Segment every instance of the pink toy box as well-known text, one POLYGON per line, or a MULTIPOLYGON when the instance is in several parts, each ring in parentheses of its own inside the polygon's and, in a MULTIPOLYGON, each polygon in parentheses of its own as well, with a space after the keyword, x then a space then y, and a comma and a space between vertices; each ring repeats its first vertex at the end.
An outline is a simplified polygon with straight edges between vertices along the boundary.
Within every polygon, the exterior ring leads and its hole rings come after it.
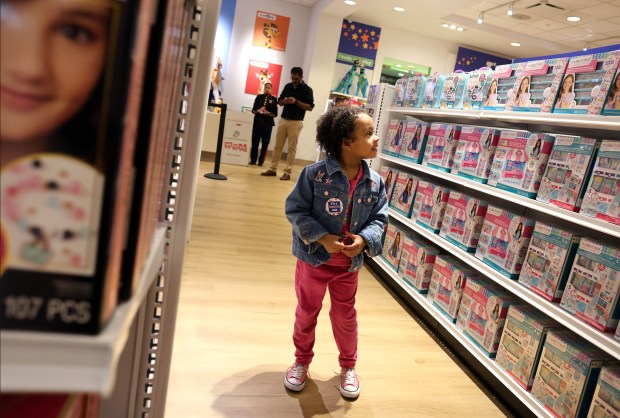
POLYGON ((408 77, 402 78, 397 80, 395 84, 394 96, 393 97, 392 107, 403 107, 404 103, 406 89, 408 81, 408 77))
POLYGON ((602 112, 603 115, 611 115, 620 116, 620 66, 614 77, 614 80, 609 90, 602 112))
MULTIPOLYGON (((486 67, 469 72, 469 76, 466 85, 466 89, 463 101, 463 109, 469 109, 478 110, 482 109, 484 103, 489 94, 489 91, 493 82, 494 71, 487 67, 486 67)), ((495 91, 497 85, 497 81, 495 81, 495 91)))
POLYGON ((620 316, 619 296, 620 282, 620 250, 593 240, 589 238, 582 238, 561 301, 560 306, 580 318, 593 327, 604 332, 614 332, 620 316))
POLYGON ((452 322, 456 322, 457 314, 465 285, 467 280, 476 276, 476 271, 465 265, 453 257, 448 255, 437 255, 433 268, 427 298, 438 310, 452 322))
POLYGON ((400 151, 400 157, 406 160, 412 161, 418 164, 422 162, 423 153, 428 139, 430 125, 426 122, 415 120, 407 122, 405 138, 400 151))
POLYGON ((458 313, 456 325, 476 345, 489 357, 495 357, 498 347, 509 305, 515 304, 518 300, 511 295, 503 288, 496 284, 485 279, 471 277, 465 285, 458 313))
POLYGON ((405 233, 398 228, 391 224, 389 224, 384 235, 382 256, 387 263, 396 271, 398 270, 403 245, 405 237, 405 233))
POLYGON ((552 109, 564 73, 569 59, 565 57, 542 60, 530 61, 516 68, 516 74, 517 78, 512 92, 509 92, 509 99, 506 106, 506 110, 549 113, 552 109))
POLYGON ((382 148, 383 153, 395 156, 398 156, 404 139, 407 121, 405 120, 392 119, 389 124, 388 131, 384 140, 382 148))
POLYGON ((620 367, 603 367, 599 376, 591 405, 588 414, 588 418, 616 418, 620 417, 620 367))
POLYGON ((385 185, 386 192, 388 201, 390 201, 392 195, 393 189, 394 191, 395 180, 398 174, 398 170, 388 166, 382 166, 379 170, 379 175, 383 178, 385 185))
POLYGON ((455 153, 453 165, 451 172, 459 176, 467 178, 480 183, 487 183, 491 168, 491 166, 500 135, 500 130, 491 128, 470 126, 462 126, 455 153))
POLYGON ((595 163, 592 175, 585 193, 580 211, 584 215, 596 218, 612 223, 616 225, 620 225, 620 141, 614 140, 604 140, 601 144, 595 163))
POLYGON ((445 212, 445 208, 449 197, 450 189, 430 182, 419 180, 414 205, 412 219, 415 219, 417 224, 437 234, 440 230, 443 217, 445 212))
POLYGON ((569 330, 549 331, 543 347, 541 357, 537 367, 531 392, 533 397, 540 403, 555 417, 568 418, 585 417, 592 398, 593 392, 600 370, 609 360, 609 356, 601 350, 588 343, 569 330))
POLYGON ((522 267, 534 227, 534 221, 495 206, 489 205, 487 210, 475 256, 508 278, 516 279, 522 267))
POLYGON ((518 67, 524 64, 507 64, 505 65, 500 65, 495 68, 494 74, 482 105, 483 110, 505 111, 509 99, 509 95, 513 90, 516 79, 516 75, 515 74, 518 67))
POLYGON ((432 123, 429 134, 424 159, 425 164, 440 171, 450 172, 453 165, 454 156, 461 130, 461 125, 432 123))
POLYGON ((475 252, 486 213, 488 204, 486 202, 459 192, 451 191, 448 200, 439 235, 465 251, 470 252, 475 252))
POLYGON ((557 135, 553 147, 536 199, 564 209, 577 212, 581 204, 594 160, 593 156, 598 148, 597 141, 592 139, 566 135, 557 135))
POLYGON ((553 145, 554 137, 550 135, 533 133, 527 131, 505 130, 501 133, 491 168, 488 184, 492 186, 534 199, 538 191, 547 163, 553 145))
POLYGON ((414 198, 418 182, 418 177, 404 171, 400 171, 397 175, 393 192, 390 201, 389 206, 406 217, 410 217, 413 206, 414 198))
POLYGON ((408 285, 412 287, 419 293, 423 294, 427 293, 436 257, 439 253, 439 250, 419 238, 411 237, 406 237, 404 243, 398 273, 408 285))
POLYGON ((496 358, 497 364, 502 368, 521 386, 526 390, 530 390, 533 384, 535 368, 538 362, 547 333, 551 330, 559 328, 559 324, 531 305, 513 305, 509 307, 496 358))
POLYGON ((404 100, 404 106, 412 108, 419 108, 422 106, 422 102, 424 98, 424 92, 427 78, 422 75, 416 75, 408 78, 404 100))
POLYGON ((442 91, 440 98, 440 103, 439 107, 442 109, 461 109, 463 106, 463 101, 467 85, 467 81, 469 77, 468 73, 459 71, 454 73, 453 73, 446 76, 442 91))
POLYGON ((610 88, 614 82, 614 77, 620 61, 620 50, 573 57, 569 61, 552 113, 586 114, 600 115, 610 88))
POLYGON ((539 221, 535 226, 523 267, 519 276, 518 282, 549 301, 559 302, 561 298, 580 239, 571 232, 551 226, 539 221))

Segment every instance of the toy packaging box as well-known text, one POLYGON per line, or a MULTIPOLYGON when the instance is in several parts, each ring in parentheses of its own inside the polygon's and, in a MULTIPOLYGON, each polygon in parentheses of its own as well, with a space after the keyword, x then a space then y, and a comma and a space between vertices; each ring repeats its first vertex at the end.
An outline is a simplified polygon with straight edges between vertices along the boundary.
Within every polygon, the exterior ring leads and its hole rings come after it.
POLYGON ((614 80, 610 88, 602 111, 602 115, 616 116, 620 116, 620 66, 614 77, 614 80))
POLYGON ((577 136, 557 135, 555 139, 552 151, 547 164, 547 168, 543 177, 536 199, 564 209, 577 212, 581 204, 594 160, 594 155, 598 147, 596 140, 577 136))
POLYGON ((455 154, 461 130, 461 126, 452 124, 432 123, 430 127, 427 144, 423 161, 428 166, 444 172, 450 172, 452 168, 455 154))
POLYGON ((467 195, 459 192, 451 191, 448 200, 439 235, 460 248, 467 252, 475 252, 488 206, 487 202, 467 195))
POLYGON ((464 288, 468 280, 476 276, 476 271, 462 263, 450 255, 438 255, 436 258, 430 281, 427 299, 445 316, 454 323, 456 319, 464 288))
POLYGON ((508 278, 516 279, 520 273, 530 241, 534 227, 534 221, 495 206, 489 205, 487 210, 475 256, 508 278))
POLYGON ((391 224, 389 224, 384 235, 382 256, 395 271, 398 271, 402 249, 405 237, 405 235, 403 231, 391 224))
POLYGON ((405 129, 407 124, 406 120, 391 119, 389 125, 388 130, 385 138, 383 142, 382 151, 386 154, 396 156, 398 156, 405 136, 405 129))
POLYGON ((411 217, 411 213, 413 206, 414 197, 416 192, 418 181, 418 177, 409 173, 401 170, 397 175, 393 192, 389 204, 393 209, 407 217, 411 217))
POLYGON ((518 282, 549 301, 559 302, 563 293, 573 260, 578 247, 580 238, 565 230, 548 225, 542 222, 538 221, 535 226, 518 282))
POLYGON ((424 94, 426 83, 427 78, 422 75, 417 75, 408 78, 404 100, 404 106, 412 108, 419 108, 422 106, 422 102, 424 98, 424 94))
POLYGON ((568 62, 568 58, 551 58, 553 59, 530 61, 517 68, 515 73, 517 78, 512 92, 509 92, 509 100, 506 106, 506 110, 530 112, 538 112, 547 113, 551 112, 554 103, 568 62))
POLYGON ((379 170, 379 175, 383 178, 385 185, 387 198, 389 202, 392 196, 395 185, 395 180, 399 172, 398 170, 388 166, 382 166, 379 170))
POLYGON ((400 153, 400 157, 406 160, 412 161, 418 164, 422 162, 423 154, 428 138, 430 125, 429 123, 416 120, 412 120, 407 122, 405 133, 405 139, 401 147, 400 153))
POLYGON ((593 240, 589 238, 582 238, 573 263, 566 287, 561 300, 560 306, 600 331, 607 332, 614 332, 620 316, 619 296, 620 282, 620 250, 593 240))
POLYGON ((437 234, 440 230, 443 217, 445 213, 445 208, 449 197, 450 189, 430 182, 419 180, 418 187, 415 198, 412 219, 416 219, 416 223, 437 234))
POLYGON ((476 345, 489 357, 495 357, 499 344, 505 320, 509 306, 518 302, 516 298, 508 293, 504 288, 488 280, 473 277, 468 279, 465 285, 458 313, 456 325, 476 345))
POLYGON ((603 140, 596 158, 593 172, 584 196, 580 212, 587 216, 597 218, 612 223, 616 225, 620 225, 620 141, 614 140, 603 140))
POLYGON ((408 285, 412 287, 419 293, 423 294, 427 293, 436 257, 439 253, 438 249, 418 238, 414 237, 407 237, 404 242, 401 257, 398 273, 408 285))
POLYGON ((467 85, 468 73, 462 72, 456 72, 446 76, 440 98, 439 108, 444 109, 461 109, 463 106, 463 101, 467 85))
POLYGON ((491 166, 500 135, 500 130, 491 128, 471 126, 462 126, 454 157, 452 169, 451 170, 452 174, 467 178, 480 183, 487 183, 490 174, 491 166))
POLYGON ((620 418, 620 367, 609 367, 605 366, 601 370, 590 407, 588 414, 588 418, 620 418))
POLYGON ((587 114, 597 115, 601 113, 610 88, 614 82, 614 77, 620 61, 620 50, 595 54, 578 56, 570 58, 552 113, 587 114))
POLYGON ((517 77, 516 72, 518 68, 524 65, 524 63, 517 64, 508 64, 496 66, 494 73, 493 78, 490 82, 489 88, 483 102, 482 107, 484 110, 505 111, 509 100, 509 95, 514 90, 517 77))
POLYGON ((527 390, 531 389, 534 378, 535 367, 538 363, 545 338, 549 331, 559 328, 559 324, 531 305, 513 305, 509 307, 496 358, 497 364, 502 368, 521 386, 527 390))
MULTIPOLYGON (((463 101, 463 109, 469 109, 478 110, 482 109, 486 98, 488 97, 490 88, 493 81, 494 71, 487 67, 469 72, 469 76, 466 85, 466 89, 463 101)), ((495 82, 495 95, 497 95, 497 82, 495 82)))
POLYGON ((555 330, 548 333, 541 354, 531 391, 533 397, 555 416, 560 417, 575 418, 585 416, 590 404, 598 375, 601 369, 609 360, 609 356, 605 353, 579 337, 570 330, 555 330))
POLYGON ((422 102, 422 108, 439 108, 439 103, 445 80, 445 76, 439 73, 435 73, 427 78, 427 80, 424 91, 424 98, 422 102))
POLYGON ((403 107, 408 80, 408 77, 402 78, 397 80, 395 84, 395 88, 394 93, 392 107, 403 107))
POLYGON ((549 156, 553 145, 554 137, 550 135, 513 130, 502 130, 491 167, 488 184, 492 186, 531 198, 535 197, 539 189, 541 180, 544 174, 549 156))

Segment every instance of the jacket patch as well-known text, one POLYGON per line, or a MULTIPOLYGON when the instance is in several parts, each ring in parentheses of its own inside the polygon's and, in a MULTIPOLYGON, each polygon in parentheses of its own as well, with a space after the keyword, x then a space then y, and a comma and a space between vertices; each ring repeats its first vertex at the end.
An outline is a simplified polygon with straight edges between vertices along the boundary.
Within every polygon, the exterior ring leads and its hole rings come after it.
POLYGON ((325 209, 328 214, 334 216, 336 216, 342 213, 343 209, 343 202, 338 198, 331 198, 326 202, 325 209))

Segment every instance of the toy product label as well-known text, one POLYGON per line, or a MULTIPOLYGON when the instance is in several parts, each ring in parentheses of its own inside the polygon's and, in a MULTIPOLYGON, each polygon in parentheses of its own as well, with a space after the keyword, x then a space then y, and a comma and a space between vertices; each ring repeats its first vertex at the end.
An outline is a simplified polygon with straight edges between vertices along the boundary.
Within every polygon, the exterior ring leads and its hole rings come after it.
POLYGON ((482 183, 487 183, 491 168, 493 158, 499 139, 500 131, 492 128, 468 126, 463 126, 459 138, 456 148, 453 165, 451 173, 482 183))
POLYGON ((404 238, 401 230, 392 225, 388 225, 385 233, 383 250, 382 255, 385 260, 389 263, 392 268, 396 271, 398 270, 404 238))
POLYGON ((439 102, 443 88, 445 76, 440 74, 435 74, 435 75, 428 77, 424 91, 424 98, 422 104, 423 108, 439 108, 439 102))
POLYGON ((397 81, 395 85, 394 96, 392 106, 395 107, 403 107, 404 101, 408 80, 407 78, 402 78, 397 81))
POLYGON ((438 170, 446 172, 450 172, 452 167, 457 144, 461 131, 461 127, 457 125, 433 123, 430 128, 427 144, 428 150, 428 158, 425 160, 427 165, 438 170))
POLYGON ((440 108, 445 109, 459 109, 463 107, 463 100, 467 84, 468 77, 469 77, 467 73, 453 73, 455 74, 448 75, 445 80, 440 98, 440 108))
POLYGON ((424 90, 426 82, 426 77, 419 75, 408 78, 405 97, 404 102, 404 106, 413 108, 417 108, 421 107, 424 96, 424 90))
POLYGON ((593 171, 589 184, 584 196, 580 212, 584 215, 601 219, 620 226, 620 141, 603 140, 596 159, 593 171))
POLYGON ((620 70, 617 70, 615 74, 614 79, 609 89, 605 103, 603 109, 601 113, 604 115, 615 116, 620 116, 620 70))
POLYGON ((449 189, 426 181, 418 181, 418 189, 416 194, 412 218, 416 218, 416 223, 435 233, 439 232, 444 214, 450 191, 449 189))
POLYGON ((432 273, 429 290, 428 299, 436 308, 453 322, 455 322, 462 295, 467 279, 475 276, 474 271, 466 268, 454 258, 449 256, 439 255, 436 258, 432 273))
POLYGON ((552 109, 565 70, 568 62, 568 58, 556 58, 554 59, 533 61, 526 63, 524 67, 520 67, 517 71, 517 79, 513 91, 509 93, 509 101, 506 107, 506 110, 549 113, 552 109))
POLYGON ((420 293, 427 293, 436 257, 439 251, 435 248, 418 239, 407 237, 404 242, 398 274, 407 284, 411 286, 420 293))
POLYGON ((490 89, 492 83, 494 88, 493 94, 497 95, 497 80, 492 79, 494 73, 492 69, 488 69, 486 70, 477 70, 469 73, 469 77, 467 81, 465 94, 463 100, 463 109, 482 109, 483 105, 489 101, 490 89))
POLYGON ((521 63, 519 64, 510 64, 497 66, 492 80, 483 103, 483 109, 499 111, 509 110, 512 108, 507 108, 513 93, 516 87, 515 84, 517 80, 516 74, 517 70, 525 65, 521 63))
POLYGON ((422 163, 422 154, 427 142, 429 130, 429 123, 418 121, 408 121, 405 130, 405 138, 400 150, 400 157, 404 159, 412 161, 416 163, 422 163))
POLYGON ((462 249, 468 252, 474 252, 477 246, 487 208, 487 202, 451 190, 445 212, 440 231, 440 235, 450 242, 462 249))
POLYGON ((402 171, 397 174, 396 182, 392 196, 389 205, 398 212, 408 217, 410 217, 418 181, 417 177, 406 172, 402 171))
POLYGON ((599 418, 605 418, 607 417, 616 418, 620 416, 620 368, 616 367, 603 367, 601 370, 590 408, 588 413, 588 417, 599 418))
POLYGON ((385 186, 388 202, 391 198, 394 187, 395 179, 398 175, 398 171, 390 167, 385 166, 380 168, 379 173, 382 178, 383 178, 385 186))
POLYGON ((382 149, 384 153, 389 155, 398 156, 404 138, 407 121, 394 119, 390 121, 390 122, 387 134, 384 140, 382 149))

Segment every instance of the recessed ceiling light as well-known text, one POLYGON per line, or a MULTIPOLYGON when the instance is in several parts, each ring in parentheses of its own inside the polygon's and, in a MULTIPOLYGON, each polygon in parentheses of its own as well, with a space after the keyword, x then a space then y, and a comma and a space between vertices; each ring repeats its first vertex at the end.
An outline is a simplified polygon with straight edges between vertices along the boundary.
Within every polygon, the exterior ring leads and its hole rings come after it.
POLYGON ((352 0, 345 0, 344 3, 351 6, 356 5, 356 2, 352 0))
POLYGON ((456 30, 456 25, 452 24, 451 26, 450 24, 450 29, 455 30, 456 30))
POLYGON ((463 32, 464 30, 465 29, 461 27, 457 27, 457 29, 456 30, 460 32, 463 32))
POLYGON ((394 7, 393 10, 399 12, 404 12, 405 10, 404 8, 400 7, 394 7))
POLYGON ((516 47, 520 47, 521 45, 522 44, 515 42, 513 42, 509 45, 516 47))
POLYGON ((581 20, 581 18, 577 16, 570 16, 565 19, 568 21, 573 22, 577 22, 581 20))
POLYGON ((441 27, 448 28, 451 26, 446 23, 445 23, 441 25, 443 26, 441 27))

